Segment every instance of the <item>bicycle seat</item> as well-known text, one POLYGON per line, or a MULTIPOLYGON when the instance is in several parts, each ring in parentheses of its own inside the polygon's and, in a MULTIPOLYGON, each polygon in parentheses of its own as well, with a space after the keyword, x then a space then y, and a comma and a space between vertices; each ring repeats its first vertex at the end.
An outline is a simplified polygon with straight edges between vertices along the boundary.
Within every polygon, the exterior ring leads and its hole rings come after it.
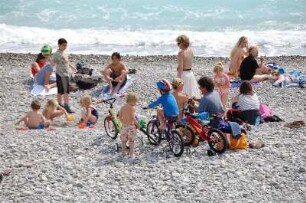
POLYGON ((110 98, 102 101, 102 102, 109 104, 113 104, 116 100, 116 98, 110 98))

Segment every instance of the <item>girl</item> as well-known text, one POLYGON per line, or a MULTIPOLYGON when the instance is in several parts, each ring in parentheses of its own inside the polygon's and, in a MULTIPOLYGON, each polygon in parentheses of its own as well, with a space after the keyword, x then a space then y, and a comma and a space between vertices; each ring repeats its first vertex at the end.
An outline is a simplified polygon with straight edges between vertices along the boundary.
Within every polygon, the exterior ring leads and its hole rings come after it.
POLYGON ((93 107, 91 97, 88 95, 86 95, 82 97, 80 101, 81 105, 83 108, 81 114, 81 118, 82 116, 80 123, 82 122, 86 124, 88 126, 93 125, 97 122, 98 118, 98 111, 93 107))
POLYGON ((177 77, 182 79, 184 82, 183 93, 187 94, 189 98, 196 97, 194 98, 199 98, 201 97, 200 92, 197 85, 197 82, 194 75, 192 71, 193 53, 192 49, 189 46, 189 39, 188 37, 184 35, 179 35, 176 40, 178 46, 180 50, 178 54, 178 62, 177 73, 178 71, 177 77))
POLYGON ((32 64, 31 65, 31 76, 34 77, 35 77, 35 76, 46 64, 46 60, 45 55, 44 57, 42 53, 39 53, 37 56, 36 61, 32 64))
POLYGON ((234 48, 232 50, 230 54, 230 58, 229 75, 231 75, 234 79, 238 79, 239 72, 240 70, 240 66, 243 59, 248 56, 248 41, 247 37, 243 36, 241 37, 240 37, 234 48))
POLYGON ((224 73, 224 71, 223 64, 220 62, 216 64, 213 70, 214 74, 214 83, 216 88, 219 93, 224 109, 225 111, 228 98, 229 91, 230 85, 230 81, 228 75, 224 73))
POLYGON ((183 80, 180 78, 173 78, 172 83, 173 90, 173 94, 177 102, 179 110, 179 115, 178 120, 180 121, 182 119, 183 115, 183 110, 184 106, 187 102, 188 100, 188 96, 186 94, 182 93, 183 88, 184 84, 183 80))
POLYGON ((53 100, 48 100, 45 107, 43 111, 43 115, 47 118, 46 119, 53 121, 54 118, 57 117, 61 116, 65 114, 66 117, 68 117, 68 113, 67 112, 62 106, 58 105, 57 101, 53 100))

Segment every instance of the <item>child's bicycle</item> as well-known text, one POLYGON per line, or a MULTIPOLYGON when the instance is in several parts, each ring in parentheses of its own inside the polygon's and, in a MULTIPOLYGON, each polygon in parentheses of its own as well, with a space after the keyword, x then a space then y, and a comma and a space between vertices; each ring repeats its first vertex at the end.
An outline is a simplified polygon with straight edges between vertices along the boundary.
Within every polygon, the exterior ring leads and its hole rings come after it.
MULTIPOLYGON (((160 123, 156 115, 154 115, 148 123, 147 126, 146 133, 148 137, 149 142, 153 145, 159 145, 164 135, 164 137, 167 141, 169 145, 170 150, 174 155, 174 156, 178 157, 182 155, 184 151, 184 141, 181 136, 179 132, 174 128, 175 124, 175 122, 173 122, 167 121, 166 126, 166 130, 163 132, 159 129, 160 123)), ((147 109, 145 108, 144 108, 142 109, 147 109)))
POLYGON ((215 152, 220 154, 226 151, 228 145, 227 140, 224 134, 219 130, 210 126, 210 122, 208 121, 203 121, 199 119, 198 120, 198 115, 194 115, 189 112, 188 109, 189 104, 190 106, 190 101, 188 101, 184 108, 184 114, 186 123, 176 125, 176 128, 180 131, 185 132, 183 133, 187 144, 197 146, 199 143, 199 141, 207 141, 210 148, 212 150, 215 152), (196 139, 196 135, 200 139, 198 140, 196 139), (185 136, 188 135, 187 137, 185 136))

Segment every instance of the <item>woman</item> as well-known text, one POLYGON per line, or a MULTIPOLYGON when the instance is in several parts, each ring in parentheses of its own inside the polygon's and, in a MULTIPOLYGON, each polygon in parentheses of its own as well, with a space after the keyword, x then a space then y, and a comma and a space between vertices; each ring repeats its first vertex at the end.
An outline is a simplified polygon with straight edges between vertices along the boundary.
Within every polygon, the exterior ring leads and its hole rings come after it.
POLYGON ((193 56, 193 52, 191 48, 189 46, 189 39, 186 35, 181 35, 176 38, 178 48, 179 46, 180 50, 178 54, 178 68, 177 66, 178 75, 177 73, 178 78, 182 78, 184 82, 183 93, 187 94, 189 98, 195 97, 196 98, 200 98, 201 95, 197 86, 197 82, 191 68, 192 68, 193 56))
POLYGON ((34 78, 35 76, 46 64, 46 60, 45 55, 44 57, 42 53, 39 53, 37 56, 36 61, 32 64, 31 65, 31 74, 34 78))
POLYGON ((240 87, 240 94, 234 97, 232 101, 232 105, 240 110, 241 114, 241 119, 249 124, 254 125, 259 121, 261 120, 261 118, 259 108, 260 104, 258 96, 256 94, 253 89, 251 84, 247 81, 243 81, 240 87))
MULTIPOLYGON (((39 85, 43 85, 48 92, 51 88, 52 88, 56 87, 55 78, 50 76, 53 74, 53 68, 51 64, 49 63, 48 63, 36 74, 35 79, 35 83, 37 83, 39 85)), ((49 60, 51 60, 50 58, 49 60)))
POLYGON ((234 48, 232 50, 230 54, 230 60, 231 60, 229 68, 229 75, 230 75, 235 79, 239 78, 238 77, 239 72, 241 63, 243 59, 247 56, 248 56, 248 40, 245 36, 241 36, 243 37, 240 37, 234 48))

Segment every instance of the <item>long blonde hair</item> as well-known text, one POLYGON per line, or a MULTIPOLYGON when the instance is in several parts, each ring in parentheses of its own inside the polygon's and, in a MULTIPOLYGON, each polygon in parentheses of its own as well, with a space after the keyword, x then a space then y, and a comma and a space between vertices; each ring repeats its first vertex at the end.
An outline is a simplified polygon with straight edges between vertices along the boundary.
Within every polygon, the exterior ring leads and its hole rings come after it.
POLYGON ((231 59, 233 56, 234 58, 235 53, 239 47, 240 49, 242 44, 246 39, 247 41, 247 37, 243 36, 242 37, 241 36, 232 50, 230 54, 231 59))

